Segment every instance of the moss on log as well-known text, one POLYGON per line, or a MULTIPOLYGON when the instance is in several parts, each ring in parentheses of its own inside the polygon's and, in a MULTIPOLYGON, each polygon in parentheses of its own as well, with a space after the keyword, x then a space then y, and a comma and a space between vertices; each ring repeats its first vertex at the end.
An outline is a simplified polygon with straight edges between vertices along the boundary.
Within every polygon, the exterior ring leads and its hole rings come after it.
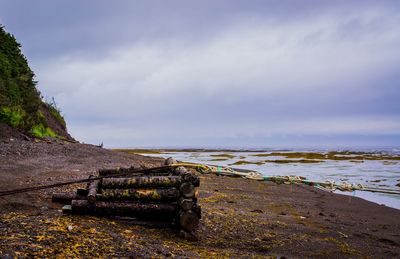
POLYGON ((131 188, 150 187, 179 187, 182 183, 183 179, 179 176, 142 176, 140 177, 118 178, 107 178, 103 179, 102 184, 102 188, 109 189, 131 188))
POLYGON ((180 193, 178 189, 171 187, 173 188, 161 189, 102 189, 100 194, 98 196, 98 200, 117 201, 159 201, 176 201, 180 197, 180 193))
POLYGON ((177 212, 177 206, 169 204, 152 204, 138 203, 116 202, 111 202, 97 201, 93 207, 87 200, 73 200, 71 204, 72 212, 78 214, 89 214, 107 216, 115 215, 116 216, 125 216, 136 217, 140 218, 143 217, 147 219, 155 219, 164 220, 167 218, 169 219, 175 216, 177 212))

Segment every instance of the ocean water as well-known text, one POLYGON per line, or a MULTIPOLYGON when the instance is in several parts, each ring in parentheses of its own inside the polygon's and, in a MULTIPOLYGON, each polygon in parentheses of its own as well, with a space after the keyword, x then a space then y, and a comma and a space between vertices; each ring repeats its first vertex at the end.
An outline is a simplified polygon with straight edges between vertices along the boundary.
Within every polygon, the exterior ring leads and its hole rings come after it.
MULTIPOLYGON (((227 152, 223 151, 219 152, 197 151, 186 152, 184 151, 176 151, 157 154, 144 154, 149 156, 164 157, 162 158, 173 157, 179 161, 183 161, 215 165, 228 166, 245 169, 254 170, 261 173, 266 176, 282 175, 283 176, 293 175, 306 177, 311 180, 322 181, 327 181, 344 182, 374 187, 389 188, 400 190, 396 185, 400 183, 400 160, 365 160, 361 161, 347 160, 325 160, 320 163, 265 163, 260 165, 254 164, 232 165, 236 162, 242 160, 250 162, 258 162, 266 160, 278 160, 287 158, 280 156, 273 156, 263 157, 253 156, 256 154, 270 153, 270 151, 243 151, 227 152), (228 154, 234 156, 231 158, 225 158, 223 160, 217 155, 228 154), (214 161, 220 158, 222 161, 214 161)), ((400 195, 373 193, 364 191, 348 192, 335 191, 338 193, 362 198, 376 203, 395 208, 400 209, 400 195)), ((387 153, 398 155, 399 150, 384 151, 387 153)))

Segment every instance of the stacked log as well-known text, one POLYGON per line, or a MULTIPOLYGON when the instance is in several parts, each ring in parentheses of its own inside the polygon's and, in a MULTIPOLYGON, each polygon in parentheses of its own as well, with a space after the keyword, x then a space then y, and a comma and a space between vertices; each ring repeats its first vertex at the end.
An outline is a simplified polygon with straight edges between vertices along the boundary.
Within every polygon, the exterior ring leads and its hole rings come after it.
MULTIPOLYGON (((127 216, 142 220, 170 221, 171 225, 176 226, 187 233, 192 233, 198 226, 201 215, 201 209, 197 202, 197 188, 200 184, 198 176, 189 172, 183 167, 179 167, 149 174, 135 173, 135 171, 139 171, 143 168, 134 167, 124 169, 100 170, 98 175, 106 177, 99 180, 94 180, 88 183, 86 189, 78 189, 76 193, 70 194, 53 194, 52 202, 58 202, 66 204, 63 208, 63 213, 82 214, 89 214, 101 216, 127 216), (129 176, 110 177, 114 174, 119 176, 122 172, 129 172, 129 176)), ((165 162, 170 163, 171 159, 165 162)))

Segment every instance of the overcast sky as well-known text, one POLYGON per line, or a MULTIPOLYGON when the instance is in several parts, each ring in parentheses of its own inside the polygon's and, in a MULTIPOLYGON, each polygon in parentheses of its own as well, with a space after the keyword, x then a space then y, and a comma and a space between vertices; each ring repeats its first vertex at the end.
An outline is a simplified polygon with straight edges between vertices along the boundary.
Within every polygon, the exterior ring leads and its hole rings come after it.
POLYGON ((17 38, 37 77, 39 89, 46 98, 54 97, 65 116, 70 133, 80 141, 96 144, 103 142, 107 147, 183 147, 235 147, 400 146, 400 1, 300 1, 234 0, 168 1, 80 1, 60 0, 34 1, 0 0, 0 23, 17 38))

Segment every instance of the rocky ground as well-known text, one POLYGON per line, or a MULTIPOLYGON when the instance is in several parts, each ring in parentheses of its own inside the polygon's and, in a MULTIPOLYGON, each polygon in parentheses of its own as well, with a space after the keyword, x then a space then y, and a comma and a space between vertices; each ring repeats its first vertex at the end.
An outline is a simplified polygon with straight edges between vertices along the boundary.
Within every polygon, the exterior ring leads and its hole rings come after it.
MULTIPOLYGON (((128 220, 65 215, 60 212, 61 205, 51 203, 51 192, 77 189, 78 185, 11 196, 0 197, 0 257, 94 257, 131 257, 136 258, 161 257, 210 257, 311 258, 399 258, 400 251, 400 211, 373 203, 354 197, 328 193, 306 186, 277 185, 270 183, 209 175, 202 175, 199 202, 202 207, 203 216, 197 233, 200 241, 192 242, 185 240, 173 229, 137 225, 128 220)), ((38 141, 8 140, 0 142, 0 190, 5 190, 87 177, 102 168, 130 167, 133 163, 148 167, 160 165, 164 160, 116 152, 89 145, 59 141, 38 141)))

